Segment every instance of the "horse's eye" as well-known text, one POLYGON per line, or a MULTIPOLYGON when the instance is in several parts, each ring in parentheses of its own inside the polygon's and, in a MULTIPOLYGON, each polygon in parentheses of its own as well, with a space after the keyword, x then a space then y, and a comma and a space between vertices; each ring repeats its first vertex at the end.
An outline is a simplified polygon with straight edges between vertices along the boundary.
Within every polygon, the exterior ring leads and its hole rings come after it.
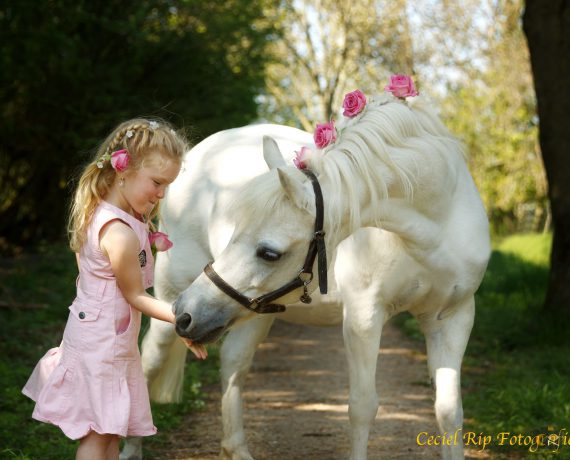
POLYGON ((258 248, 256 253, 257 257, 258 257, 271 262, 279 260, 282 254, 276 251, 266 247, 262 247, 258 248))

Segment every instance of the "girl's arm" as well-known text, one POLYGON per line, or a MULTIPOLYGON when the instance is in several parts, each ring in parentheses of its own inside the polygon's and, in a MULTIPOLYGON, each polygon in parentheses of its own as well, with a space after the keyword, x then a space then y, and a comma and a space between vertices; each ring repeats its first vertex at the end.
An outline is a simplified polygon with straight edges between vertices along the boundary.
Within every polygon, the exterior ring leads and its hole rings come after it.
MULTIPOLYGON (((139 247, 139 241, 134 231, 127 225, 120 221, 112 221, 103 228, 100 234, 100 246, 103 252, 109 258, 113 272, 123 295, 130 305, 148 316, 171 323, 175 323, 175 316, 172 311, 171 305, 148 294, 143 287, 141 270, 138 257, 139 247)), ((205 359, 207 355, 204 345, 193 344, 189 339, 182 339, 198 358, 205 359)))

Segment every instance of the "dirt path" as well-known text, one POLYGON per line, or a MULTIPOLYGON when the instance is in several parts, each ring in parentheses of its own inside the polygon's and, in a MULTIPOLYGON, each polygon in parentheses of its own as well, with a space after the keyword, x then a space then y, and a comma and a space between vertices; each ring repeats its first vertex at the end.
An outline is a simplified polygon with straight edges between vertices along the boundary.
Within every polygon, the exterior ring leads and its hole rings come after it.
MULTIPOLYGON (((276 322, 266 340, 259 348, 245 386, 245 425, 250 451, 256 460, 325 460, 348 459, 349 449, 348 416, 347 411, 348 389, 347 368, 340 327, 318 328, 276 322)), ((368 459, 439 459, 438 448, 417 445, 416 438, 421 431, 435 433, 436 429, 431 389, 428 383, 426 358, 420 345, 405 338, 396 327, 389 324, 384 329, 377 373, 377 387, 381 402, 370 436, 368 459)), ((161 459, 211 460, 218 458, 221 435, 220 387, 207 388, 207 402, 205 411, 191 416, 178 431, 170 436, 172 449, 162 452, 161 459)), ((467 458, 482 458, 474 456, 468 454, 467 458)))

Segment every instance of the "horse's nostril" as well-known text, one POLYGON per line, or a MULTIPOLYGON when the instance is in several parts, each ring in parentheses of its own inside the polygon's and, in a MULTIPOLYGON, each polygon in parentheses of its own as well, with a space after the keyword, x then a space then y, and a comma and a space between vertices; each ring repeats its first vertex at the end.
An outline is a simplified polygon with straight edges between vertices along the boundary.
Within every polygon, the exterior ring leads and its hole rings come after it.
POLYGON ((192 319, 191 315, 187 313, 183 313, 183 314, 178 317, 177 316, 176 323, 177 327, 183 330, 186 330, 191 323, 192 319))

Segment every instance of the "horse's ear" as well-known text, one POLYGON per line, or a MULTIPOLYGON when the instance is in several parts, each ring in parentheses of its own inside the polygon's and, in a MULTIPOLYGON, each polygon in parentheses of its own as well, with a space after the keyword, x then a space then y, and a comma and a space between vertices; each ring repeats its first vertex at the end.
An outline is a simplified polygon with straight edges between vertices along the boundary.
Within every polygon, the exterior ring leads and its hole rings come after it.
POLYGON ((270 169, 274 169, 286 166, 286 163, 283 157, 275 140, 269 136, 263 136, 263 154, 265 161, 270 169))
POLYGON ((290 173, 282 169, 278 168, 277 170, 280 182, 287 196, 293 203, 295 205, 301 209, 306 210, 313 214, 315 210, 315 205, 303 183, 300 181, 290 173))

